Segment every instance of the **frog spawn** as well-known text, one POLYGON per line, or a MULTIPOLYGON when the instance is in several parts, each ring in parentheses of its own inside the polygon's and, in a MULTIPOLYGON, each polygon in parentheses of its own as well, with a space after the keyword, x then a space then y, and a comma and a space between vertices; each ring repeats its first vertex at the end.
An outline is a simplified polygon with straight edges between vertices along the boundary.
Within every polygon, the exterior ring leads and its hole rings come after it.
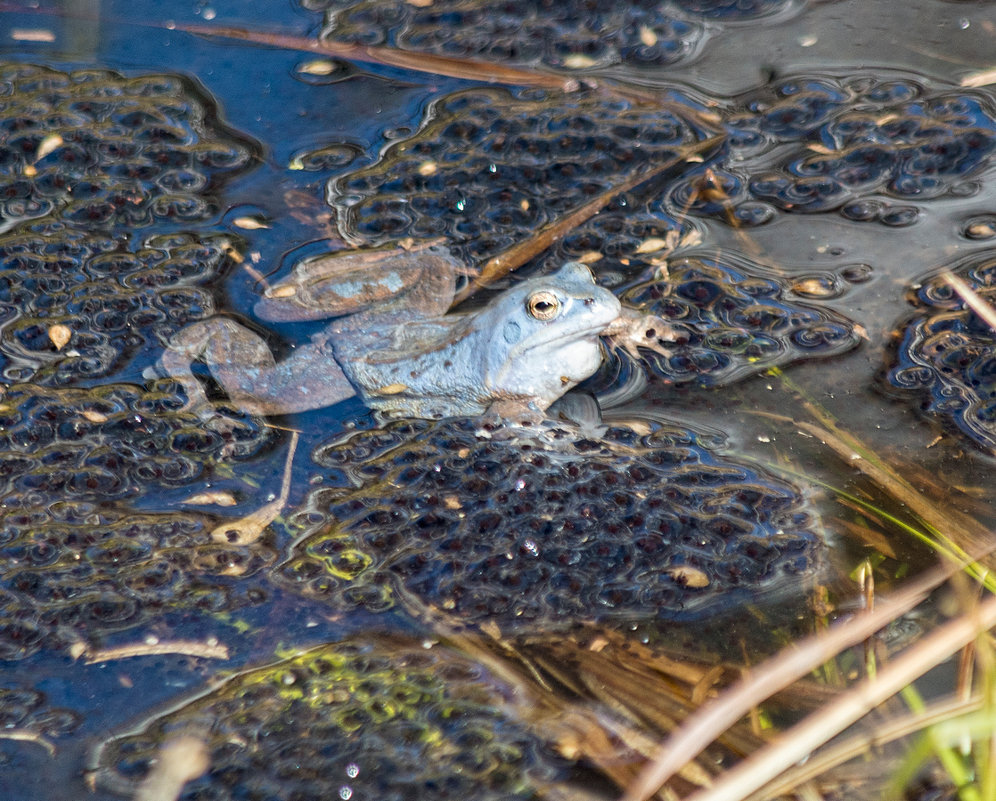
POLYGON ((160 746, 181 731, 206 740, 211 772, 187 785, 180 799, 309 798, 376 799, 386 801, 461 799, 508 801, 543 798, 543 790, 555 783, 567 784, 571 765, 557 756, 508 711, 511 689, 475 663, 448 648, 366 634, 360 638, 318 648, 233 677, 220 688, 100 745, 94 752, 91 767, 98 785, 130 798, 155 759, 160 746))
POLYGON ((673 207, 745 226, 764 224, 779 211, 813 213, 836 210, 847 219, 899 227, 915 223, 919 215, 917 204, 935 197, 972 195, 978 189, 973 180, 987 167, 996 148, 996 107, 985 93, 940 85, 934 86, 900 75, 890 78, 855 76, 837 80, 799 75, 734 97, 722 114, 732 147, 730 156, 713 171, 712 192, 703 193, 699 177, 676 183, 669 198, 673 207))
POLYGON ((550 425, 512 442, 477 431, 475 422, 455 419, 441 422, 403 421, 353 435, 319 450, 315 459, 328 470, 328 487, 313 491, 298 521, 306 527, 287 562, 273 573, 283 586, 339 608, 389 609, 401 595, 469 621, 509 627, 554 627, 580 621, 618 621, 645 618, 686 619, 712 614, 790 587, 796 592, 819 565, 819 542, 810 518, 789 487, 743 466, 713 457, 689 431, 659 425, 643 437, 627 429, 609 428, 603 441, 586 440, 550 425))
MULTIPOLYGON (((934 276, 920 284, 913 299, 919 311, 900 331, 897 349, 897 363, 888 371, 887 379, 892 388, 922 399, 921 408, 951 427, 955 428, 981 448, 996 454, 996 332, 972 310, 942 276, 934 276)), ((991 252, 983 252, 964 258, 950 267, 951 272, 962 278, 986 303, 996 305, 996 261, 991 252)))
POLYGON ((19 686, 0 687, 0 733, 15 730, 23 735, 39 738, 38 742, 49 745, 52 740, 71 736, 80 725, 81 719, 78 713, 68 709, 53 706, 43 692, 19 686))
POLYGON ((269 440, 272 432, 247 419, 229 440, 168 408, 179 404, 175 391, 142 391, 128 385, 111 385, 93 390, 51 390, 26 386, 13 388, 4 399, 0 419, 0 503, 0 562, 5 566, 0 583, 0 659, 16 660, 43 649, 58 649, 79 641, 94 642, 109 634, 185 608, 213 612, 260 603, 267 593, 242 581, 275 561, 275 553, 265 540, 250 548, 218 544, 210 536, 217 521, 213 516, 189 512, 142 513, 121 502, 156 486, 165 488, 192 485, 206 477, 224 449, 238 460, 257 454, 269 440))
POLYGON ((438 0, 432 3, 409 3, 398 0, 304 0, 305 7, 328 12, 322 38, 370 46, 389 46, 411 51, 460 58, 575 71, 618 64, 636 67, 663 67, 687 61, 697 54, 720 21, 745 21, 800 9, 804 3, 787 0, 761 0, 713 2, 683 0, 671 5, 647 0, 623 4, 605 0, 575 0, 538 4, 521 0, 508 0, 499 6, 479 0, 438 0))
POLYGON ((35 223, 0 239, 0 319, 4 323, 0 338, 0 361, 3 379, 58 386, 102 379, 130 367, 137 372, 153 363, 161 344, 183 325, 214 313, 213 295, 203 286, 222 275, 231 265, 234 241, 225 235, 153 234, 133 244, 129 235, 81 230, 56 221, 35 223), (61 343, 52 335, 57 326, 66 332, 67 342, 61 343))
POLYGON ((127 78, 115 72, 94 69, 65 72, 29 64, 0 63, 0 176, 4 176, 4 191, 0 197, 0 232, 26 220, 56 213, 64 220, 88 226, 124 225, 131 228, 159 221, 203 221, 216 211, 210 195, 220 180, 251 165, 257 147, 218 122, 212 102, 192 81, 173 75, 150 75, 127 78))
MULTIPOLYGON (((121 503, 157 487, 179 487, 206 479, 220 458, 241 460, 256 456, 272 440, 270 431, 236 410, 224 436, 179 411, 184 399, 174 381, 159 381, 144 389, 108 380, 137 379, 159 354, 163 342, 181 326, 213 312, 213 298, 203 285, 219 278, 234 260, 232 237, 181 232, 140 237, 113 227, 121 221, 139 224, 146 218, 98 217, 107 227, 77 225, 74 206, 54 204, 55 212, 44 220, 23 223, 0 238, 0 363, 4 389, 0 402, 0 559, 5 567, 0 585, 0 659, 19 660, 44 649, 61 649, 78 642, 93 643, 112 633, 179 610, 217 611, 261 602, 266 593, 238 581, 276 559, 264 542, 252 549, 216 545, 210 538, 215 519, 192 513, 144 514, 121 503)), ((113 127, 120 104, 150 108, 163 101, 158 120, 172 108, 156 88, 166 87, 175 104, 190 108, 177 93, 187 85, 178 79, 120 79, 20 67, 21 90, 64 105, 74 98, 113 127), (108 96, 103 105, 91 107, 102 92, 108 96)), ((191 130, 187 141, 160 143, 158 154, 176 154, 182 162, 212 153, 203 131, 191 130)), ((160 182, 140 189, 151 204, 172 197, 160 182)), ((87 169, 116 176, 110 161, 94 157, 87 169)), ((206 203, 206 180, 195 195, 206 203)), ((187 122, 202 124, 202 111, 187 122)))
MULTIPOLYGON (((696 124, 691 103, 687 119, 670 109, 665 111, 590 98, 516 100, 504 90, 477 90, 454 94, 437 104, 430 119, 415 136, 389 148, 379 163, 333 179, 329 191, 344 236, 375 242, 390 235, 447 236, 447 244, 471 265, 499 252, 574 209, 585 196, 604 192, 640 164, 669 159, 680 144, 702 138, 706 132, 696 124)), ((663 336, 643 340, 643 367, 668 381, 714 385, 803 358, 840 354, 859 342, 853 324, 842 317, 796 301, 787 290, 786 282, 736 254, 708 257, 667 258, 671 248, 694 229, 670 216, 657 198, 640 199, 638 190, 617 196, 602 212, 570 231, 550 250, 547 266, 600 255, 588 265, 604 283, 625 288, 620 300, 646 314, 662 317, 669 325, 663 336), (672 272, 670 280, 648 281, 663 264, 672 272)), ((628 368, 615 362, 602 371, 603 380, 628 368)), ((701 166, 675 167, 702 178, 701 166)))
MULTIPOLYGON (((670 383, 718 386, 803 358, 815 356, 827 357, 845 352, 858 344, 859 338, 853 323, 840 315, 799 302, 785 286, 785 279, 770 274, 745 258, 726 252, 721 258, 691 253, 669 260, 667 276, 633 285, 620 294, 621 302, 645 316, 654 336, 640 345, 639 360, 650 373, 670 383)), ((590 387, 610 387, 617 383, 616 377, 632 368, 622 353, 617 350, 590 387)), ((820 286, 836 286, 835 276, 815 276, 820 286)))
POLYGON ((707 138, 713 132, 694 119, 696 108, 688 101, 689 118, 680 114, 683 98, 666 108, 639 105, 622 100, 610 101, 592 93, 516 96, 502 89, 477 89, 454 93, 435 103, 418 133, 387 148, 377 163, 332 179, 327 197, 335 209, 341 234, 350 241, 377 244, 407 236, 422 240, 445 236, 447 246, 470 265, 494 256, 632 175, 633 171, 673 160, 681 148, 707 138))

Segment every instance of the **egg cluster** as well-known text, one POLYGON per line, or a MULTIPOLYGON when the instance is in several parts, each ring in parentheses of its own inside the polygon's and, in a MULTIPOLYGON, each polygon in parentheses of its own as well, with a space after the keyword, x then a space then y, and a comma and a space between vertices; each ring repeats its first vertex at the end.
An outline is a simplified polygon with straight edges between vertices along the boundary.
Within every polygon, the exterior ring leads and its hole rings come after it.
POLYGON ((741 226, 767 222, 778 210, 811 213, 835 210, 854 221, 875 221, 894 227, 915 223, 919 213, 916 204, 935 197, 971 195, 979 189, 974 180, 989 163, 996 144, 996 109, 987 95, 962 88, 930 87, 906 76, 887 79, 858 76, 838 80, 797 76, 734 97, 723 114, 731 145, 731 155, 715 172, 714 182, 721 191, 703 194, 695 180, 677 183, 669 200, 678 208, 688 206, 693 213, 729 220, 732 215, 741 226))
POLYGON ((603 441, 584 439, 550 424, 519 440, 504 440, 478 430, 474 420, 446 420, 438 422, 402 421, 352 435, 317 452, 316 460, 328 469, 327 486, 313 491, 297 522, 306 527, 286 563, 274 572, 275 579, 294 591, 329 602, 330 608, 387 608, 408 596, 467 620, 514 627, 647 618, 687 619, 718 612, 789 586, 797 590, 819 563, 819 538, 792 488, 751 468, 713 456, 691 432, 659 424, 642 436, 629 429, 609 429, 603 441))
POLYGON ((216 544, 210 535, 215 523, 210 516, 178 512, 142 514, 127 503, 154 487, 169 488, 194 482, 225 453, 228 460, 254 456, 271 437, 271 431, 245 417, 224 437, 189 416, 175 411, 180 401, 171 382, 165 381, 146 391, 132 385, 112 384, 90 389, 48 389, 28 384, 11 387, 0 404, 0 562, 0 659, 21 659, 43 648, 58 648, 81 639, 87 642, 179 609, 196 608, 214 612, 260 601, 266 594, 258 588, 234 587, 238 580, 275 561, 275 554, 263 546, 243 547, 216 544))
POLYGON ((211 193, 221 179, 250 165, 257 147, 218 123, 212 101, 192 81, 173 75, 126 77, 112 71, 93 69, 64 72, 30 64, 0 63, 0 176, 4 177, 0 200, 0 229, 54 212, 66 220, 89 226, 123 225, 133 227, 160 221, 183 222, 205 219, 215 211, 211 193))
POLYGON ((477 664, 440 645, 431 648, 401 639, 379 639, 374 634, 315 649, 262 668, 241 672, 219 688, 145 724, 141 729, 106 741, 94 752, 94 767, 99 785, 130 797, 166 741, 184 731, 206 741, 211 769, 208 775, 187 784, 181 798, 218 801, 273 798, 297 799, 330 797, 405 801, 473 798, 485 801, 510 801, 542 798, 541 787, 568 778, 570 764, 556 756, 507 711, 509 688, 477 664))
POLYGON ((336 208, 339 227, 345 238, 374 244, 407 236, 419 238, 446 237, 448 246, 472 264, 500 253, 633 175, 675 158, 681 148, 705 138, 709 131, 679 113, 683 107, 677 103, 668 108, 644 106, 583 92, 567 96, 516 96, 502 89, 476 89, 452 94, 434 104, 419 132, 390 146, 376 163, 331 180, 328 200, 336 208))
MULTIPOLYGON (((936 276, 925 282, 915 291, 914 302, 920 309, 902 330, 897 355, 897 363, 888 373, 888 383, 894 388, 922 398, 922 408, 956 428, 982 448, 996 454, 996 331, 965 304, 964 300, 943 276, 936 276)), ((965 281, 990 307, 996 303, 996 259, 991 252, 982 252, 962 259, 948 269, 965 281)))
POLYGON ((183 325, 214 313, 213 295, 204 285, 220 277, 231 264, 232 239, 223 235, 153 234, 133 244, 128 234, 85 229, 52 220, 24 225, 16 232, 0 238, 0 371, 6 382, 29 381, 35 384, 65 385, 101 379, 130 367, 138 371, 152 363, 167 339, 183 325))
POLYGON ((431 3, 392 0, 302 0, 306 8, 327 12, 322 37, 339 42, 386 47, 467 60, 574 71, 619 65, 630 67, 665 67, 690 60, 697 55, 722 22, 741 22, 800 10, 806 3, 793 0, 683 0, 671 4, 645 0, 622 4, 608 0, 567 0, 536 3, 529 0, 505 0, 499 4, 477 0, 437 0, 431 3))
POLYGON ((77 729, 81 721, 80 715, 72 710, 54 707, 49 702, 45 694, 37 690, 7 686, 0 689, 0 730, 17 730, 24 734, 36 735, 45 738, 57 738, 69 736, 77 729))
MULTIPOLYGON (((720 385, 804 358, 826 357, 844 352, 860 342, 853 323, 834 312, 801 303, 792 293, 785 278, 766 275, 762 267, 727 252, 720 257, 689 255, 669 260, 667 276, 633 286, 620 295, 625 304, 668 321, 667 339, 660 342, 667 354, 641 350, 641 361, 657 376, 669 382, 711 386, 720 385)), ((813 276, 827 292, 835 292, 843 281, 836 276, 813 276)), ((619 366, 609 359, 602 370, 602 381, 618 372, 619 366)))

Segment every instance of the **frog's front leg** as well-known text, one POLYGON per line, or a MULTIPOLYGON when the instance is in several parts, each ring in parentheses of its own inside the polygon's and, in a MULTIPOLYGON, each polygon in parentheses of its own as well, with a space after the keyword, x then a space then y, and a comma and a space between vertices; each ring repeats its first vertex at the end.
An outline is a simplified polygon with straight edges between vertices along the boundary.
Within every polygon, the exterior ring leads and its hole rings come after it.
POLYGON ((322 336, 310 344, 300 347, 289 357, 277 364, 265 340, 229 318, 215 317, 189 325, 174 335, 160 360, 162 371, 177 380, 183 387, 188 399, 186 406, 205 416, 212 414, 212 407, 191 367, 194 361, 203 360, 214 378, 235 405, 251 413, 263 416, 309 410, 329 406, 354 395, 355 391, 333 357, 331 348, 322 336))

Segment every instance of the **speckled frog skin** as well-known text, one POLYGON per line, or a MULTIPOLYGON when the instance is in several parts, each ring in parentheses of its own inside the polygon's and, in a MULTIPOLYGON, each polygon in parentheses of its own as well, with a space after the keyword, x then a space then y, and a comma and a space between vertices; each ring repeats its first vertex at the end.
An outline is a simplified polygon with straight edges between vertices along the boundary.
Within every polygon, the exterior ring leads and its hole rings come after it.
POLYGON ((174 336, 159 363, 163 371, 183 383, 189 406, 202 410, 211 407, 190 365, 200 358, 234 403, 251 412, 268 416, 329 406, 357 394, 371 407, 409 416, 429 418, 490 413, 505 417, 541 414, 555 400, 596 371, 604 355, 598 338, 621 316, 621 306, 613 294, 597 285, 586 265, 568 262, 552 275, 526 280, 504 292, 482 309, 464 314, 445 314, 455 294, 460 265, 439 245, 413 251, 389 250, 326 255, 300 262, 285 281, 270 287, 254 309, 261 318, 274 321, 307 320, 339 315, 329 326, 278 364, 263 338, 228 318, 216 317, 190 325, 174 336))

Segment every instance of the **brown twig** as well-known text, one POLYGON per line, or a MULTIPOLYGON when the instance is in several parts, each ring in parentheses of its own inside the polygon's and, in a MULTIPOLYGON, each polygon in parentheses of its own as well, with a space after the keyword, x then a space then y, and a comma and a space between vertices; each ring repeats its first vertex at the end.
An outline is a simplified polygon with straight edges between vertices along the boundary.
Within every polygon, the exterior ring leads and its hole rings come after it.
POLYGON ((477 291, 493 283, 521 266, 598 213, 615 197, 621 193, 629 191, 659 175, 678 164, 689 161, 717 146, 725 139, 721 134, 680 148, 675 155, 645 171, 640 172, 619 184, 606 190, 576 210, 540 230, 537 234, 494 257, 484 264, 478 277, 469 283, 454 299, 453 306, 460 304, 477 291))

